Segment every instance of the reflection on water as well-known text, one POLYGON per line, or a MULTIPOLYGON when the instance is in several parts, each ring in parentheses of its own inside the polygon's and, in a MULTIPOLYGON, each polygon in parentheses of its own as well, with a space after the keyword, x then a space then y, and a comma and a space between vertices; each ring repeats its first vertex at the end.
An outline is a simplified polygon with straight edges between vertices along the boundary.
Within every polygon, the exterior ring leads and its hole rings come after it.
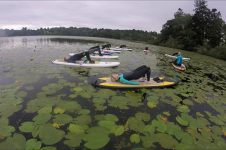
POLYGON ((225 124, 225 116, 226 62, 190 52, 183 52, 183 55, 191 57, 191 61, 187 65, 187 71, 183 73, 175 73, 168 60, 164 57, 163 53, 174 53, 176 50, 144 44, 108 39, 76 37, 38 36, 36 37, 14 37, 0 38, 0 149, 15 149, 19 147, 22 149, 33 149, 27 145, 36 145, 35 149, 75 149, 143 149, 205 149, 209 148, 218 149, 222 149, 226 147, 225 140, 226 131, 225 124), (171 88, 132 90, 116 90, 102 89, 94 87, 90 84, 97 76, 108 75, 114 72, 126 72, 142 65, 148 65, 152 70, 152 76, 163 75, 180 79, 179 85, 171 88), (121 44, 125 44, 134 49, 134 51, 121 53, 119 60, 121 64, 118 68, 74 68, 55 65, 51 63, 52 60, 66 56, 71 52, 76 52, 85 50, 93 46, 102 44, 103 43, 110 43, 113 47, 121 44), (143 48, 148 46, 151 51, 147 54, 143 53, 143 48), (46 131, 51 132, 46 135, 46 131))

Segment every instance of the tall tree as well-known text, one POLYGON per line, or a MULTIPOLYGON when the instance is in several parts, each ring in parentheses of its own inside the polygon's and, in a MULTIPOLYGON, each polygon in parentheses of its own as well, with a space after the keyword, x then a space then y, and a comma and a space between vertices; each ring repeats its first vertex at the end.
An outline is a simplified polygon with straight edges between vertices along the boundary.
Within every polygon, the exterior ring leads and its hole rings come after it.
POLYGON ((224 21, 222 20, 220 12, 216 12, 218 11, 215 9, 210 10, 207 6, 207 1, 205 0, 195 0, 195 13, 192 18, 192 29, 196 34, 195 38, 196 42, 198 45, 202 45, 206 42, 209 46, 214 47, 218 46, 221 42, 222 38, 222 32, 224 21))

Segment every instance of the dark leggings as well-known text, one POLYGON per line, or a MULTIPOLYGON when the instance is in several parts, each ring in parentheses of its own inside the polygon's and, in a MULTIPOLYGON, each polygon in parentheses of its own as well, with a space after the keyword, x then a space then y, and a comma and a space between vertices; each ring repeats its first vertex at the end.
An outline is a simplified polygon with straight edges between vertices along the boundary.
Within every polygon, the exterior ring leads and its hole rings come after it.
POLYGON ((127 73, 123 73, 124 78, 128 80, 134 80, 138 79, 142 77, 146 77, 144 76, 147 75, 147 80, 150 81, 150 79, 151 69, 148 67, 144 65, 142 66, 141 66, 131 72, 127 73))
POLYGON ((89 52, 81 52, 83 53, 79 53, 72 56, 66 61, 75 63, 75 61, 79 61, 80 60, 84 57, 86 56, 87 60, 90 62, 91 62, 91 58, 90 57, 89 52))

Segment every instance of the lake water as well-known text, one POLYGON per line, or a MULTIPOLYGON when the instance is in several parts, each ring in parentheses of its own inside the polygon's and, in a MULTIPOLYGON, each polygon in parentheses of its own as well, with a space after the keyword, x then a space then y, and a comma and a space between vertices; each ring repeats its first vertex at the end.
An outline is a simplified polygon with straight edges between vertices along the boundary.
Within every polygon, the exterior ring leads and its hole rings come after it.
POLYGON ((206 56, 190 52, 181 51, 184 56, 192 58, 189 63, 185 63, 187 70, 182 73, 175 72, 171 65, 171 61, 164 56, 165 53, 172 54, 178 50, 140 43, 109 39, 84 37, 50 36, 36 36, 32 37, 0 37, 0 150, 20 150, 24 149, 31 150, 96 149, 131 149, 135 150, 152 149, 226 149, 226 62, 206 56), (114 72, 122 72, 132 70, 142 65, 150 66, 153 78, 159 75, 170 77, 181 82, 177 85, 169 88, 133 90, 113 90, 94 87, 90 84, 96 77, 109 75, 114 72), (65 57, 71 52, 77 52, 88 49, 93 46, 106 44, 110 43, 113 47, 124 44, 135 50, 131 52, 127 51, 119 54, 120 66, 115 68, 75 68, 52 64, 52 60, 65 57), (147 45, 151 51, 145 55, 143 50, 147 45))

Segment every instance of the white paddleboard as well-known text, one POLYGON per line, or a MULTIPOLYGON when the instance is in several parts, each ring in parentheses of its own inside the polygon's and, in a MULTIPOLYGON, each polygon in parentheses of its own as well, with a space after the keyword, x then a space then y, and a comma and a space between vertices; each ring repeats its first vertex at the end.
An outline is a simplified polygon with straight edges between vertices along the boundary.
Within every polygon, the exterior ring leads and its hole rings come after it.
POLYGON ((116 48, 110 48, 110 50, 119 51, 132 51, 132 49, 126 48, 114 47, 116 48))
MULTIPOLYGON (((176 56, 170 55, 169 54, 165 54, 165 56, 172 59, 176 59, 176 56)), ((183 60, 186 61, 190 61, 190 58, 187 58, 183 57, 183 60)))
MULTIPOLYGON (((90 55, 91 58, 102 59, 100 58, 105 59, 115 59, 119 58, 119 56, 115 56, 114 54, 114 56, 110 55, 105 55, 101 56, 97 55, 90 55)), ((77 53, 69 53, 69 56, 72 56, 76 54, 77 53)))
MULTIPOLYGON (((121 53, 121 51, 115 50, 111 50, 103 49, 102 52, 107 53, 121 53)), ((94 52, 97 53, 99 52, 94 52)))
POLYGON ((96 67, 115 67, 120 65, 120 62, 109 62, 95 61, 95 63, 93 64, 89 63, 85 63, 82 61, 75 63, 65 62, 64 60, 60 60, 58 59, 51 62, 55 64, 70 66, 75 67, 85 67, 89 68, 96 67))

